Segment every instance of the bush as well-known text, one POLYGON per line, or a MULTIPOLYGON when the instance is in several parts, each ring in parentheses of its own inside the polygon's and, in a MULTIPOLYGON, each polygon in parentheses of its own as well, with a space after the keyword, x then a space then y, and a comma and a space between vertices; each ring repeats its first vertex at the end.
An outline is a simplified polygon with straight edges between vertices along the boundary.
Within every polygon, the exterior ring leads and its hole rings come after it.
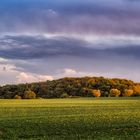
POLYGON ((82 90, 82 96, 87 97, 92 97, 93 95, 93 89, 89 89, 91 88, 84 87, 82 90))
POLYGON ((123 94, 123 96, 128 97, 133 95, 134 91, 130 89, 126 89, 123 94))
POLYGON ((133 96, 135 97, 139 97, 140 95, 140 93, 134 93, 133 96))
POLYGON ((22 97, 18 95, 16 95, 15 94, 14 99, 22 99, 22 97))
POLYGON ((101 95, 101 94, 100 90, 93 90, 92 93, 93 96, 96 97, 100 97, 101 95))
POLYGON ((109 92, 107 91, 106 91, 102 93, 103 98, 104 97, 108 97, 109 96, 109 92))
POLYGON ((36 97, 36 99, 45 99, 41 97, 40 97, 36 97))
POLYGON ((110 92, 110 96, 113 97, 117 97, 121 94, 120 90, 116 89, 111 89, 110 92))
POLYGON ((26 91, 25 92, 23 98, 26 99, 35 99, 36 97, 36 96, 35 92, 34 92, 30 90, 26 91))
POLYGON ((64 93, 59 97, 62 98, 68 98, 70 96, 66 93, 64 93))

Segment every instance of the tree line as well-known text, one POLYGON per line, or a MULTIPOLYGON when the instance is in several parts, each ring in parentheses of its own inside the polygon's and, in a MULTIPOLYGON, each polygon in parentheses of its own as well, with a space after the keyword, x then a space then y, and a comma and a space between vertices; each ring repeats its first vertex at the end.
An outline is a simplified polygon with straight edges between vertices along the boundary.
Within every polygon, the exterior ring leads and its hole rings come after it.
POLYGON ((3 99, 25 99, 44 98, 61 98, 88 97, 121 97, 136 96, 140 96, 140 83, 134 83, 133 81, 125 79, 121 79, 117 78, 112 79, 101 77, 85 77, 81 78, 64 78, 56 80, 43 82, 33 83, 27 84, 9 85, 1 86, 0 89, 0 98, 3 99))

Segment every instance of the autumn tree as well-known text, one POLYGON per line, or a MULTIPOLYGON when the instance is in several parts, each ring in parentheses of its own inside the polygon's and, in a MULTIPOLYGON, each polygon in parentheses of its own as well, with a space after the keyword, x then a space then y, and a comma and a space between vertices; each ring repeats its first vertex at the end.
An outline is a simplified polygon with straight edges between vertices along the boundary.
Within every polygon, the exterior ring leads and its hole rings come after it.
POLYGON ((139 86, 138 84, 134 86, 134 95, 136 96, 140 96, 140 84, 139 86))
POLYGON ((101 95, 101 94, 100 90, 92 90, 92 95, 95 97, 100 97, 101 95))
POLYGON ((121 94, 120 90, 116 89, 111 89, 110 92, 110 96, 113 97, 117 97, 121 94))
POLYGON ((29 90, 25 91, 23 98, 26 99, 35 99, 36 97, 36 96, 35 92, 31 91, 32 90, 29 90))
POLYGON ((131 89, 126 89, 123 94, 123 96, 128 97, 133 95, 134 91, 131 89))
POLYGON ((14 99, 22 99, 22 97, 18 95, 16 95, 15 94, 14 99))

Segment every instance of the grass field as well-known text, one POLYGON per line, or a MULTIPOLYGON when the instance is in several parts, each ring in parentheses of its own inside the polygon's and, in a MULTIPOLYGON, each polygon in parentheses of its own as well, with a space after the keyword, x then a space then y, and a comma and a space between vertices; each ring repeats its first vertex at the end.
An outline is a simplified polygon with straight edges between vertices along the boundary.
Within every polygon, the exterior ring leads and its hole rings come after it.
POLYGON ((20 140, 24 139, 33 140, 95 140, 140 140, 140 98, 101 98, 97 99, 93 98, 77 98, 75 99, 52 99, 48 100, 43 99, 31 100, 0 100, 0 139, 13 140, 20 140))

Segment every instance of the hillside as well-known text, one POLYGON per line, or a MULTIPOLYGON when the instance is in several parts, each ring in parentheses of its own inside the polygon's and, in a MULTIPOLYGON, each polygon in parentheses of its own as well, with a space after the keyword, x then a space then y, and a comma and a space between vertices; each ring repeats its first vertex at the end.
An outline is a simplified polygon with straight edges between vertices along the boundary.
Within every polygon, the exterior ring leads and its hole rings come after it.
POLYGON ((26 84, 12 85, 1 86, 0 89, 0 98, 3 99, 11 99, 15 98, 17 99, 24 98, 28 99, 29 98, 54 98, 81 97, 108 97, 113 96, 111 97, 121 96, 119 97, 126 96, 140 96, 140 84, 138 83, 134 83, 133 81, 124 79, 120 79, 116 78, 112 79, 101 77, 85 77, 81 78, 64 78, 56 80, 43 82, 26 84))

